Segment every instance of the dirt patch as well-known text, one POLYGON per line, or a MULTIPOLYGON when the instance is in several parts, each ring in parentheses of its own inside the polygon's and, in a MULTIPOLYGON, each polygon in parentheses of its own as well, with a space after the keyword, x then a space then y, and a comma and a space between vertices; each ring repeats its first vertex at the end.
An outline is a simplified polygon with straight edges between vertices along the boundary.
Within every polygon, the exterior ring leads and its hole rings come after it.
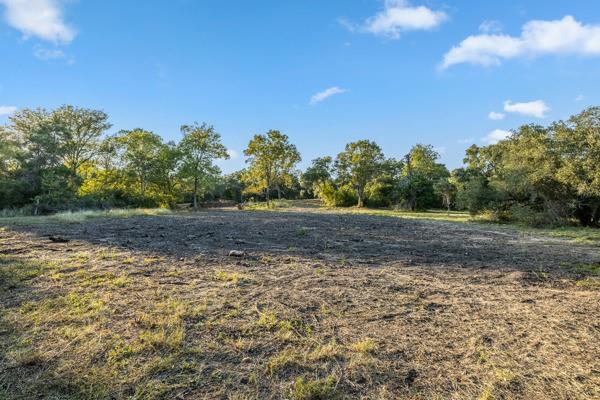
POLYGON ((36 263, 40 271, 0 290, 3 307, 0 338, 0 388, 16 396, 55 395, 92 398, 336 398, 430 398, 583 399, 600 397, 600 292, 596 285, 577 285, 582 277, 568 266, 599 263, 599 248, 465 224, 359 215, 295 212, 212 211, 123 219, 96 219, 80 224, 47 224, 6 228, 0 235, 0 268, 15 268, 16 263, 36 263))

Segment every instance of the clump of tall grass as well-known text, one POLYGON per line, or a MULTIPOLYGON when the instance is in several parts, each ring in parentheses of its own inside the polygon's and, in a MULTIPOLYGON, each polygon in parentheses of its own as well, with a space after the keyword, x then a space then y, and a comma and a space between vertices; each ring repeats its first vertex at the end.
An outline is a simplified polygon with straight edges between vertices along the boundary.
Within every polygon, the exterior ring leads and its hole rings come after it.
POLYGON ((29 224, 54 222, 65 223, 78 223, 97 218, 126 218, 140 216, 148 216, 167 215, 172 213, 170 210, 162 208, 135 208, 133 209, 90 210, 72 211, 67 211, 45 216, 38 216, 24 215, 18 212, 12 212, 5 210, 0 214, 0 223, 15 224, 29 224))

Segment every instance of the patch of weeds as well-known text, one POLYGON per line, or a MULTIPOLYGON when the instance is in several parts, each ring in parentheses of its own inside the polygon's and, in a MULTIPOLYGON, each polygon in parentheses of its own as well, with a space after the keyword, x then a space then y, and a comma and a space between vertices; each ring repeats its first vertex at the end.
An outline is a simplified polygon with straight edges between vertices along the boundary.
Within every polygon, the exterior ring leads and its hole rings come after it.
POLYGON ((27 281, 31 280, 41 275, 44 270, 44 266, 39 263, 28 261, 24 261, 2 255, 0 255, 0 291, 2 291, 16 288, 22 285, 27 281))
POLYGON ((292 399, 297 400, 326 400, 336 398, 335 380, 332 376, 325 379, 311 380, 307 380, 301 377, 296 379, 293 385, 291 393, 292 399))
POLYGON ((267 364, 267 371, 269 375, 274 375, 292 366, 300 364, 302 360, 302 358, 298 352, 292 349, 287 348, 280 352, 276 355, 270 358, 267 364))
POLYGON ((324 345, 321 345, 312 350, 307 356, 307 359, 311 361, 319 361, 336 358, 340 353, 341 348, 335 341, 331 341, 331 342, 324 345))
POLYGON ((261 256, 260 261, 264 264, 269 264, 273 262, 274 260, 275 259, 271 256, 265 255, 266 256, 261 256))
POLYGON ((600 289, 600 279, 588 278, 584 278, 586 279, 577 280, 576 282, 576 286, 584 288, 593 289, 600 289))
POLYGON ((174 351, 179 349, 183 342, 185 331, 182 325, 174 327, 161 327, 157 329, 149 330, 142 332, 139 337, 139 343, 141 346, 140 350, 142 350, 150 348, 156 350, 174 351))
POLYGON ((91 219, 102 218, 126 218, 144 216, 156 216, 173 214, 169 209, 156 208, 152 209, 137 208, 135 209, 123 209, 101 210, 69 211, 46 216, 18 216, 0 217, 0 223, 20 225, 27 224, 60 223, 81 223, 91 219))
POLYGON ((371 339, 368 338, 361 340, 353 343, 349 346, 352 351, 359 353, 372 353, 376 348, 376 343, 371 339))
POLYGON ((132 256, 129 256, 125 258, 120 262, 126 265, 130 265, 135 264, 136 260, 136 258, 132 256))
POLYGON ((537 280, 544 281, 548 279, 549 277, 549 273, 546 271, 542 269, 537 269, 539 270, 533 270, 532 273, 535 277, 537 280))
POLYGON ((488 362, 490 358, 490 355, 484 350, 479 350, 477 353, 477 357, 478 361, 480 364, 484 364, 488 362))
POLYGON ((238 352, 242 352, 250 350, 253 346, 255 342, 251 339, 250 339, 239 337, 240 338, 230 339, 226 342, 238 352))
POLYGON ((76 292, 72 292, 65 295, 45 299, 38 301, 33 301, 23 304, 19 311, 21 315, 34 324, 41 325, 48 322, 55 322, 59 320, 66 322, 74 322, 83 319, 89 319, 98 315, 105 307, 104 301, 96 297, 90 293, 81 294, 76 292))
POLYGON ((121 257, 120 256, 119 252, 114 249, 108 248, 107 249, 103 249, 98 252, 97 255, 101 260, 111 261, 115 261, 119 259, 121 257))
POLYGON ((188 304, 186 308, 185 314, 185 318, 196 319, 200 318, 204 316, 208 308, 208 301, 205 299, 204 301, 197 304, 188 304))
POLYGON ((307 236, 308 235, 310 231, 309 229, 305 227, 302 227, 296 230, 296 236, 301 237, 307 236))
POLYGON ((600 276, 600 263, 595 263, 597 264, 577 264, 569 267, 577 273, 586 276, 600 276))
POLYGON ((241 274, 237 272, 231 272, 220 270, 215 272, 215 279, 232 285, 233 286, 238 286, 248 284, 252 282, 252 279, 247 276, 248 275, 241 274))
POLYGON ((267 311, 265 312, 261 312, 259 313, 259 317, 256 323, 258 326, 271 330, 277 326, 279 321, 275 313, 271 311, 267 311))

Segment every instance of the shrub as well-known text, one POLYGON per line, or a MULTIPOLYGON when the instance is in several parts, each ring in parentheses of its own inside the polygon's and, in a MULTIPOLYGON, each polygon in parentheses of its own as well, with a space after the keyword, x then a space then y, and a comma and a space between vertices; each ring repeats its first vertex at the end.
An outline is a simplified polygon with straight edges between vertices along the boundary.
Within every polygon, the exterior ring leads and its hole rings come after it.
POLYGON ((352 188, 346 186, 336 187, 332 181, 328 180, 329 181, 322 182, 317 185, 316 192, 317 196, 329 207, 345 207, 352 206, 357 204, 357 198, 352 188))

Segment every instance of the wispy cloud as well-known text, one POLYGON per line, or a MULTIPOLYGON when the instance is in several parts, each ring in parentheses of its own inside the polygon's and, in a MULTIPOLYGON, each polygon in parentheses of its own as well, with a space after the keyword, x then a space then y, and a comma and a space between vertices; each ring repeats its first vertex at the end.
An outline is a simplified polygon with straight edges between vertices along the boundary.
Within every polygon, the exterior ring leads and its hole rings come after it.
POLYGON ((312 105, 315 105, 323 101, 332 96, 337 94, 341 94, 347 92, 347 90, 336 86, 335 87, 331 87, 327 89, 312 96, 309 103, 312 105))
POLYGON ((364 32, 386 37, 393 39, 399 39, 402 33, 407 31, 426 30, 430 30, 440 25, 448 18, 447 14, 442 11, 435 11, 424 6, 413 6, 406 0, 385 0, 383 10, 375 15, 366 19, 363 23, 355 24, 345 19, 340 20, 341 24, 351 31, 364 32))
POLYGON ((510 101, 504 101, 504 111, 506 112, 513 113, 540 118, 544 118, 546 113, 551 110, 550 109, 543 100, 537 100, 535 101, 518 103, 514 103, 510 101))
POLYGON ((497 33, 502 31, 503 27, 503 26, 499 21, 493 20, 487 20, 483 22, 482 22, 479 27, 479 31, 483 33, 497 33))
POLYGON ((466 63, 487 66, 500 65, 503 60, 521 57, 535 57, 548 54, 567 54, 587 56, 600 56, 600 25, 585 25, 577 21, 572 16, 568 15, 559 20, 533 20, 528 22, 523 26, 521 35, 517 37, 504 34, 495 34, 485 33, 468 37, 445 54, 442 64, 442 68, 447 68, 455 64, 466 63))
POLYGON ((232 161, 239 158, 239 154, 236 150, 232 149, 227 149, 227 153, 232 161))
POLYGON ((17 107, 13 106, 0 106, 0 115, 10 115, 16 112, 17 111, 17 107))
POLYGON ((579 102, 585 99, 585 96, 581 94, 579 95, 574 99, 576 100, 574 101, 579 102))
POLYGON ((505 114, 493 111, 488 114, 488 118, 492 120, 502 120, 505 118, 505 114))
POLYGON ((505 139, 511 135, 511 132, 509 131, 498 129, 492 130, 489 134, 482 138, 482 141, 488 144, 495 144, 499 142, 500 141, 505 139))
POLYGON ((8 24, 22 33, 25 38, 36 37, 40 39, 58 44, 68 44, 76 37, 76 31, 65 23, 61 3, 57 0, 0 0, 0 4, 5 6, 5 19, 8 24))

